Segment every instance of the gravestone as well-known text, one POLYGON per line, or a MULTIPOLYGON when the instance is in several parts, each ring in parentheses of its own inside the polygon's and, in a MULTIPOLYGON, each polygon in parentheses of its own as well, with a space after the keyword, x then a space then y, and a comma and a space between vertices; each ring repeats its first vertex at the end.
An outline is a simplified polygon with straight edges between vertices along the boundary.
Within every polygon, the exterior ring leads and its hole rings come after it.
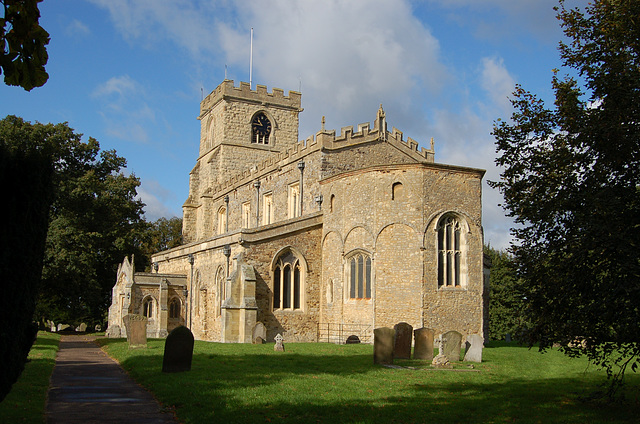
POLYGON ((266 329, 265 325, 261 322, 257 322, 252 331, 252 343, 255 344, 263 344, 266 339, 266 329))
POLYGON ((134 314, 129 314, 124 317, 123 320, 125 324, 128 344, 130 349, 141 348, 147 348, 147 324, 148 318, 142 315, 134 314))
POLYGON ((57 327, 53 321, 48 321, 50 322, 50 326, 51 332, 57 332, 57 327))
POLYGON ((170 332, 166 339, 164 351, 162 371, 168 373, 190 371, 192 362, 194 343, 194 337, 191 331, 186 326, 179 326, 170 332))
POLYGON ((70 329, 70 325, 66 324, 59 323, 57 327, 57 331, 59 332, 67 330, 69 327, 70 329))
POLYGON ((393 364, 394 352, 394 346, 395 330, 387 327, 383 327, 374 329, 374 364, 393 364))
POLYGON ((478 334, 473 334, 467 337, 466 346, 466 351, 464 357, 464 361, 471 362, 482 362, 482 354, 484 338, 478 334))
POLYGON ((450 331, 442 334, 443 340, 443 352, 440 352, 445 355, 450 362, 456 362, 460 361, 461 345, 462 340, 462 336, 459 332, 455 331, 450 331))
POLYGON ((434 357, 432 361, 432 365, 436 368, 453 368, 453 367, 446 355, 444 353, 445 349, 444 346, 446 341, 443 334, 438 338, 438 355, 434 357))
POLYGON ((511 335, 510 333, 507 333, 505 337, 505 341, 508 343, 511 343, 512 340, 511 335))
POLYGON ((414 350, 413 359, 432 361, 434 354, 434 330, 427 328, 422 328, 414 330, 414 350))
POLYGON ((275 338, 274 352, 275 351, 279 351, 283 352, 285 351, 283 343, 283 336, 279 333, 278 333, 275 338))
POLYGON ((362 343, 357 335, 350 335, 346 340, 345 344, 357 344, 362 343))
POLYGON ((109 326, 106 332, 106 336, 109 338, 120 338, 122 335, 120 326, 116 324, 109 326))
POLYGON ((86 323, 82 323, 76 328, 76 332, 86 332, 87 326, 87 324, 86 323))
POLYGON ((405 322, 400 322, 394 326, 395 333, 394 348, 394 359, 411 359, 411 347, 413 332, 413 327, 409 324, 405 322))
POLYGON ((95 327, 95 332, 101 332, 102 330, 102 328, 100 324, 97 324, 95 327))

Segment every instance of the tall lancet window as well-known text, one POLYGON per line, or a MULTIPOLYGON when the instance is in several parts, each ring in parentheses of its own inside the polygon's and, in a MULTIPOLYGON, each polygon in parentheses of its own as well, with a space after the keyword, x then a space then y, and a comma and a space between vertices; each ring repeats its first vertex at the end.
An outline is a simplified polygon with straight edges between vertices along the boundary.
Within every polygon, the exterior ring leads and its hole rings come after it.
POLYGON ((446 215, 439 221, 437 229, 438 239, 438 287, 460 287, 466 285, 466 260, 465 256, 466 248, 466 240, 461 220, 455 216, 451 215, 446 215))
POLYGON ((297 310, 302 309, 304 302, 304 267, 299 258, 291 250, 287 250, 280 254, 275 264, 273 272, 273 310, 297 310))
POLYGON ((267 116, 262 112, 255 115, 252 121, 251 125, 252 131, 252 135, 251 142, 255 144, 268 144, 271 131, 272 128, 271 123, 267 116))

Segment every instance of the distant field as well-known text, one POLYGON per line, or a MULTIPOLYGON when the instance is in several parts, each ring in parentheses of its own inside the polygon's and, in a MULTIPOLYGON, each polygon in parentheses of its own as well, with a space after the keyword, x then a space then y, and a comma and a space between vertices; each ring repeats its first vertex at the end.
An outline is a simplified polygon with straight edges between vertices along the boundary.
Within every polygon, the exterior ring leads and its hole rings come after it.
POLYGON ((44 423, 44 410, 50 377, 54 367, 56 354, 58 350, 60 335, 52 333, 39 332, 37 339, 32 347, 28 357, 29 361, 19 379, 12 387, 11 391, 0 404, 0 423, 44 423))
POLYGON ((460 363, 455 370, 434 370, 421 361, 395 361, 400 365, 416 369, 390 369, 372 364, 372 345, 285 344, 286 352, 274 352, 272 344, 254 345, 196 342, 192 371, 178 374, 161 373, 164 340, 150 340, 148 349, 129 350, 124 339, 101 339, 102 347, 113 357, 140 383, 151 390, 166 408, 174 409, 183 423, 251 423, 262 422, 285 423, 437 423, 489 422, 494 423, 563 423, 638 422, 640 415, 640 375, 629 373, 626 379, 625 403, 608 404, 603 401, 586 400, 607 382, 605 374, 581 359, 569 359, 556 350, 544 354, 511 344, 493 343, 484 349, 483 363, 468 367, 469 363, 460 363))

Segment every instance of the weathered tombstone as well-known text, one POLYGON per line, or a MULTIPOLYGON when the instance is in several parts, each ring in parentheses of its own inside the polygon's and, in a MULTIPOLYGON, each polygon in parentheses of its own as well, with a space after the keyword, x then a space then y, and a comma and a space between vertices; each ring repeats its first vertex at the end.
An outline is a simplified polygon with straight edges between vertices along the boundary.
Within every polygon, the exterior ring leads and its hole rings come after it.
POLYGON ((87 324, 86 323, 82 323, 76 328, 76 332, 86 332, 87 326, 87 324))
POLYGON ((252 331, 252 343, 255 344, 263 344, 266 339, 266 329, 265 325, 261 322, 257 322, 252 331))
POLYGON ((52 332, 57 332, 57 327, 53 321, 50 321, 51 331, 52 332))
POLYGON ((507 333, 505 337, 505 341, 508 343, 512 343, 510 342, 512 341, 511 334, 507 333))
POLYGON ((95 327, 95 332, 101 332, 102 330, 102 328, 100 324, 97 324, 95 327))
POLYGON ((122 335, 120 326, 116 324, 109 326, 106 332, 106 336, 109 338, 120 338, 122 335))
POLYGON ((130 349, 141 348, 147 348, 147 317, 136 314, 129 314, 123 318, 126 328, 128 345, 130 349))
POLYGON ((374 329, 374 364, 393 364, 395 330, 387 327, 383 327, 374 329))
POLYGON ((413 358, 415 359, 431 361, 434 355, 434 330, 427 328, 422 328, 414 330, 414 351, 413 358))
POLYGON ((437 368, 451 368, 453 367, 447 357, 444 353, 445 349, 444 346, 446 341, 443 334, 438 340, 438 355, 434 357, 432 361, 432 365, 437 368))
POLYGON ((394 344, 394 359, 411 359, 411 345, 413 333, 413 327, 409 324, 405 322, 400 322, 394 326, 395 335, 394 344))
POLYGON ((462 336, 459 332, 455 331, 449 331, 442 335, 444 341, 443 346, 443 352, 440 352, 445 355, 450 362, 456 362, 460 361, 461 345, 462 340, 462 336))
POLYGON ((278 333, 275 338, 274 352, 275 351, 279 351, 283 352, 285 351, 283 343, 283 336, 279 333, 278 333))
POLYGON ((345 344, 357 344, 362 343, 357 335, 350 335, 346 340, 345 344))
POLYGON ((168 373, 190 371, 192 363, 194 343, 194 337, 191 331, 186 326, 179 326, 170 332, 166 339, 164 351, 162 372, 168 373))
POLYGON ((69 326, 71 325, 59 323, 57 329, 58 332, 64 331, 71 327, 69 326))
POLYGON ((471 362, 482 362, 482 353, 484 340, 483 337, 478 334, 473 334, 467 337, 466 346, 466 351, 464 357, 464 361, 471 362))

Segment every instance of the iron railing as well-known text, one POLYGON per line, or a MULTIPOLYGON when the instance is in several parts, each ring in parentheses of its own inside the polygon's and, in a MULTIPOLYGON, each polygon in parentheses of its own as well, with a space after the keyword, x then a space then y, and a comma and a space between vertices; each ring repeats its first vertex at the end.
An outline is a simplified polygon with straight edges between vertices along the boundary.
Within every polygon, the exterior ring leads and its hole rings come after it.
POLYGON ((361 343, 372 343, 372 326, 367 324, 334 323, 318 323, 317 328, 317 341, 338 344, 345 344, 349 336, 357 336, 361 343))

